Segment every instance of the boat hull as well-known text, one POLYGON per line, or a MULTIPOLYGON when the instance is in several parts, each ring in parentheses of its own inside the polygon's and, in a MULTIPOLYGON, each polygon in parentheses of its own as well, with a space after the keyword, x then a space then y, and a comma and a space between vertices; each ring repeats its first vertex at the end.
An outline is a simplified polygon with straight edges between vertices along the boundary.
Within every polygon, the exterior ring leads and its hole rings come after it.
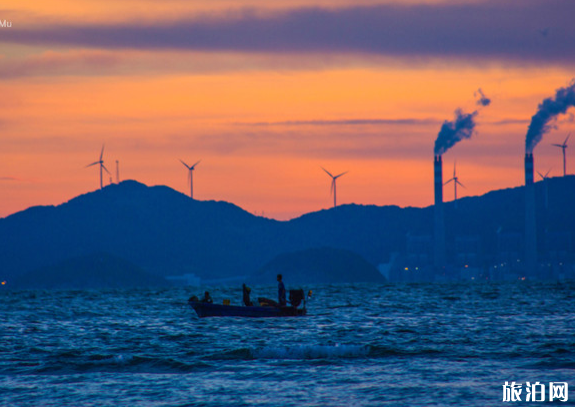
POLYGON ((293 317, 306 315, 306 310, 292 307, 270 307, 248 306, 241 306, 223 305, 210 303, 194 302, 190 302, 190 306, 194 309, 200 318, 209 317, 246 317, 250 318, 283 317, 293 317))

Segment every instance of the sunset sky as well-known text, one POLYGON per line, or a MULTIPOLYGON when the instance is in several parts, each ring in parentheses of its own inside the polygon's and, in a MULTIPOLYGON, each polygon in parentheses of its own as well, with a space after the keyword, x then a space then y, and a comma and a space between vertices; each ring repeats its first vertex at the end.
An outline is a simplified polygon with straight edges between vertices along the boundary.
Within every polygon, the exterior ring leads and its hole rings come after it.
MULTIPOLYGON (((468 113, 477 109, 478 88, 491 99, 491 105, 478 110, 476 134, 443 154, 445 181, 451 176, 455 160, 459 179, 467 188, 457 191, 461 197, 522 185, 526 131, 539 103, 575 78, 575 0, 442 1, 310 0, 166 0, 3 0, 0 6, 0 21, 11 22, 12 27, 0 27, 0 218, 34 205, 55 205, 99 188, 99 170, 85 166, 97 160, 105 142, 104 163, 113 175, 119 159, 121 180, 133 179, 148 185, 165 185, 188 194, 187 173, 179 158, 191 164, 201 159, 194 173, 194 195, 197 200, 227 200, 253 213, 283 220, 332 206, 330 180, 321 167, 333 173, 350 172, 337 180, 338 203, 413 206, 427 206, 433 203, 433 145, 444 120, 453 120, 457 107, 468 113)), ((571 131, 573 146, 567 149, 568 172, 575 173, 575 108, 563 115, 534 151, 536 171, 562 176, 562 151, 550 143, 561 143, 571 131)), ((445 187, 445 199, 453 200, 453 187, 445 187)))

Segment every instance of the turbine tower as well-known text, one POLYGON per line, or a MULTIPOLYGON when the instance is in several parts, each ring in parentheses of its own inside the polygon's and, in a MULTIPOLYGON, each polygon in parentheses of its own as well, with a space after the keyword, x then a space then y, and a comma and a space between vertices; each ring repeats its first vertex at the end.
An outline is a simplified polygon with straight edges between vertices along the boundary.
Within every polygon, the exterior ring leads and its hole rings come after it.
POLYGON ((544 205, 545 209, 548 209, 549 204, 548 183, 544 181, 546 181, 549 177, 548 176, 551 170, 551 169, 546 172, 548 173, 542 174, 541 172, 537 171, 543 182, 544 200, 544 205))
POLYGON ((190 196, 193 200, 193 172, 197 164, 198 165, 199 164, 201 160, 197 162, 191 166, 188 166, 184 161, 180 159, 180 160, 184 166, 188 169, 188 181, 190 184, 190 196))
POLYGON ((466 188, 462 183, 460 183, 456 174, 456 163, 454 163, 454 168, 453 177, 444 183, 444 185, 446 185, 453 180, 454 184, 454 207, 457 208, 457 186, 460 185, 461 187, 466 188))
POLYGON ((101 152, 99 161, 97 161, 86 166, 86 168, 92 166, 99 164, 100 168, 100 187, 102 190, 103 186, 103 171, 101 170, 105 170, 109 175, 110 173, 104 165, 103 157, 104 149, 104 144, 101 151, 101 152))
POLYGON ((554 146, 562 148, 563 158, 563 164, 564 176, 566 176, 566 148, 568 147, 567 142, 570 136, 570 133, 569 133, 563 144, 551 144, 554 146))
POLYGON ((331 188, 331 193, 333 193, 334 199, 334 209, 337 205, 336 204, 336 180, 340 177, 347 173, 348 171, 345 172, 338 175, 334 176, 328 171, 325 168, 321 167, 332 179, 331 188))

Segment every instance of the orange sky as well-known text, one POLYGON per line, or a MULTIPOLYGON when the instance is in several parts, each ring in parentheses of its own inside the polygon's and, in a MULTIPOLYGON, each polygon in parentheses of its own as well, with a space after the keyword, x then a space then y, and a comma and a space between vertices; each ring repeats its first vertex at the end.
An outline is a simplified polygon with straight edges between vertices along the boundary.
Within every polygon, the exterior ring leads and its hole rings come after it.
MULTIPOLYGON (((538 104, 573 79, 572 67, 559 64, 547 66, 493 60, 480 64, 432 58, 421 62, 382 55, 316 53, 291 54, 161 49, 112 49, 87 46, 18 44, 2 40, 3 33, 46 16, 57 21, 95 21, 104 24, 122 18, 143 18, 142 11, 129 15, 135 1, 54 1, 48 8, 31 1, 9 1, 3 8, 11 11, 13 27, 0 30, 0 217, 36 205, 56 205, 100 186, 97 167, 83 168, 97 159, 102 145, 106 144, 104 159, 109 170, 115 174, 115 161, 119 159, 121 179, 134 179, 149 185, 166 185, 188 194, 186 170, 177 159, 191 163, 202 159, 194 174, 194 194, 198 200, 228 200, 252 212, 282 220, 331 206, 330 179, 319 166, 335 173, 350 172, 338 180, 338 203, 413 206, 424 206, 432 204, 432 148, 442 122, 453 119, 454 109, 475 110, 474 92, 480 87, 493 101, 477 116, 477 132, 471 140, 463 140, 444 155, 446 181, 456 159, 459 179, 468 188, 457 191, 462 197, 521 184, 525 133, 538 104)), ((575 126, 571 115, 562 116, 556 129, 547 134, 535 152, 537 170, 559 176, 562 170, 561 151, 549 143, 560 143, 575 126)), ((172 10, 157 4, 145 13, 168 19, 179 12, 191 14, 211 8, 214 12, 235 6, 238 2, 172 2, 172 10)), ((256 9, 268 2, 254 1, 245 4, 256 9)), ((453 189, 446 186, 445 197, 452 200, 453 189)), ((293 8, 302 3, 284 2, 293 8)))

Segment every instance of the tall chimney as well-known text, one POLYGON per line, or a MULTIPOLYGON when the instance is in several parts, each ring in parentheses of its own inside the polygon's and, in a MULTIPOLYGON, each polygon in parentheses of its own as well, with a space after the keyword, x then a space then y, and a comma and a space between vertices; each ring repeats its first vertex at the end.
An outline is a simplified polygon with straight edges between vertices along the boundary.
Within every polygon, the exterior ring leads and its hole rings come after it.
POLYGON ((436 155, 434 158, 434 192, 435 196, 434 213, 434 265, 438 271, 445 266, 445 227, 443 201, 443 188, 442 165, 442 159, 441 155, 436 155))
POLYGON ((534 165, 533 154, 527 153, 525 155, 525 185, 532 185, 534 182, 534 165))
POLYGON ((536 226, 535 190, 534 179, 534 163, 533 154, 526 153, 525 158, 525 263, 526 273, 531 276, 536 276, 537 260, 537 249, 536 226))

